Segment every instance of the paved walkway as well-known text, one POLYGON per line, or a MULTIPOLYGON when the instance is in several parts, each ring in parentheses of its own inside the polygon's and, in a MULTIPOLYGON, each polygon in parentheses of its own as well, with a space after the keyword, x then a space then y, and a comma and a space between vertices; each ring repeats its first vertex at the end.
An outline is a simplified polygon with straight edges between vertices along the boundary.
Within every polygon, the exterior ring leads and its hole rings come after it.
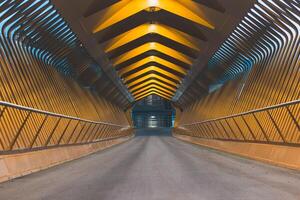
MULTIPOLYGON (((251 200, 300 200, 300 173, 263 164, 185 143, 174 138, 166 136, 157 136, 151 133, 151 136, 139 136, 126 143, 72 162, 21 178, 0 185, 0 200, 13 200, 17 199, 28 200, 127 200, 251 200)), ((161 132, 155 129, 156 133, 161 132)))

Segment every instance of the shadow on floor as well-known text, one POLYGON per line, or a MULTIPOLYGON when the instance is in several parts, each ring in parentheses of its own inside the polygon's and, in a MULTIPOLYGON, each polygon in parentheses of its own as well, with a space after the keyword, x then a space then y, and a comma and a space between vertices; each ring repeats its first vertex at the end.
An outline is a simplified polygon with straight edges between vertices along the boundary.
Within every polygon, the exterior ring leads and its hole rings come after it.
POLYGON ((142 136, 155 136, 164 137, 168 137, 172 136, 171 132, 171 128, 145 128, 141 129, 137 129, 136 128, 135 133, 137 137, 142 136))

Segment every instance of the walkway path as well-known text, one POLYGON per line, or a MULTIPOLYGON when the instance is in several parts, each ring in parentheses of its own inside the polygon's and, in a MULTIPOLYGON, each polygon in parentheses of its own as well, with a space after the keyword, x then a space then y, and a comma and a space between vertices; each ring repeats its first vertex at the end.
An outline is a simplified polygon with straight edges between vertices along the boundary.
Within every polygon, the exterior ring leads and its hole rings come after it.
POLYGON ((263 164, 189 144, 183 142, 171 137, 151 135, 153 136, 138 136, 126 143, 72 162, 2 184, 0 184, 0 200, 13 200, 17 199, 28 200, 151 200, 255 200, 300 200, 300 173, 263 164))

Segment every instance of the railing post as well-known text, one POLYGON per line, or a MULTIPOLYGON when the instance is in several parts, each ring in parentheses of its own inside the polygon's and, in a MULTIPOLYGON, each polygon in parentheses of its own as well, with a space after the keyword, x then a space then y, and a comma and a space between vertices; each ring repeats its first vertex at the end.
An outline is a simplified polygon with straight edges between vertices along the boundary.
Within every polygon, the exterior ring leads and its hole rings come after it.
POLYGON ((53 129, 50 134, 47 140, 44 145, 44 146, 48 146, 49 143, 53 135, 61 120, 61 116, 57 121, 54 128, 53 129))
POLYGON ((202 132, 202 137, 203 135, 207 138, 210 138, 210 136, 206 129, 205 128, 202 123, 200 125, 199 123, 199 128, 202 132))
POLYGON ((74 142, 74 144, 77 144, 78 141, 80 136, 81 136, 82 133, 87 124, 87 123, 86 121, 82 128, 80 132, 77 136, 74 142))
POLYGON ((195 134, 194 132, 193 137, 194 137, 198 136, 196 135, 199 134, 199 127, 196 125, 198 124, 194 125, 195 129, 194 127, 195 131, 195 134))
POLYGON ((212 122, 209 122, 210 125, 213 131, 213 133, 214 131, 217 137, 215 138, 219 138, 219 136, 217 132, 219 131, 216 131, 214 127, 212 122))
POLYGON ((246 125, 252 136, 254 140, 255 142, 256 140, 256 138, 252 130, 246 121, 243 115, 241 115, 241 117, 246 125))
POLYGON ((239 131, 246 142, 246 138, 243 133, 238 124, 234 118, 235 117, 232 118, 239 131))
POLYGON ((80 136, 81 136, 82 133, 87 124, 87 122, 85 122, 85 123, 82 127, 79 133, 75 139, 74 142, 74 144, 77 144, 78 141, 80 136))
POLYGON ((101 126, 102 125, 98 124, 97 123, 98 127, 97 129, 93 135, 91 133, 90 137, 88 137, 87 141, 93 141, 95 136, 96 136, 101 126))
POLYGON ((105 127, 104 139, 105 137, 106 139, 108 134, 110 130, 110 129, 109 125, 105 124, 106 129, 105 127))
POLYGON ((0 113, 0 119, 2 117, 7 107, 8 106, 4 106, 4 107, 0 113))
POLYGON ((88 142, 88 140, 91 136, 92 134, 93 136, 94 131, 97 126, 97 124, 94 124, 94 126, 90 132, 90 134, 88 133, 86 133, 83 139, 83 142, 85 140, 85 142, 88 142), (86 138, 86 140, 84 139, 86 138))
POLYGON ((59 139, 57 143, 57 145, 59 145, 68 128, 72 120, 70 119, 67 124, 64 130, 59 139))
POLYGON ((107 125, 105 124, 103 124, 102 134, 98 135, 101 137, 105 137, 107 125))
POLYGON ((93 124, 91 123, 90 122, 89 126, 81 138, 81 141, 78 143, 83 143, 84 141, 85 136, 87 135, 89 131, 93 124))
POLYGON ((228 126, 235 138, 235 139, 239 139, 238 138, 231 127, 227 120, 228 119, 224 119, 224 120, 228 126))
MULTIPOLYGON (((2 117, 4 112, 5 112, 7 106, 4 106, 4 107, 1 112, 0 115, 0 120, 1 122, 1 117, 2 117)), ((5 145, 3 144, 1 138, 0 140, 0 144, 3 150, 4 148, 5 150, 5 145)))
POLYGON ((203 122, 202 127, 205 132, 206 133, 207 133, 208 138, 212 138, 215 136, 211 135, 210 130, 209 131, 203 122))
POLYGON ((42 123, 37 131, 37 132, 34 137, 31 143, 29 148, 31 149, 32 148, 40 133, 42 129, 42 128, 44 125, 47 119, 48 119, 48 115, 46 115, 42 123))
POLYGON ((97 138, 101 135, 104 128, 103 124, 100 124, 100 129, 99 127, 100 131, 98 129, 99 133, 96 134, 93 140, 99 139, 97 138))
POLYGON ((66 144, 70 144, 69 143, 75 132, 80 123, 80 120, 78 120, 78 121, 72 132, 67 140, 66 144))
POLYGON ((299 132, 300 130, 300 126, 296 119, 292 113, 288 106, 286 106, 286 108, 294 123, 298 129, 299 132))
POLYGON ((270 141, 265 131, 257 118, 255 114, 256 113, 252 113, 253 116, 255 120, 258 124, 263 133, 264 136, 268 142, 270 141))
POLYGON ((231 139, 230 135, 229 135, 221 122, 221 120, 218 120, 218 121, 225 133, 229 140, 230 139, 231 139))
POLYGON ((280 136, 282 140, 282 141, 286 143, 286 141, 280 130, 275 121, 271 115, 272 114, 268 111, 270 110, 267 110, 267 113, 275 127, 280 136))
POLYGON ((15 145, 15 144, 21 133, 29 118, 31 114, 31 111, 29 111, 24 120, 21 126, 16 134, 9 147, 9 150, 12 150, 14 145, 15 145))

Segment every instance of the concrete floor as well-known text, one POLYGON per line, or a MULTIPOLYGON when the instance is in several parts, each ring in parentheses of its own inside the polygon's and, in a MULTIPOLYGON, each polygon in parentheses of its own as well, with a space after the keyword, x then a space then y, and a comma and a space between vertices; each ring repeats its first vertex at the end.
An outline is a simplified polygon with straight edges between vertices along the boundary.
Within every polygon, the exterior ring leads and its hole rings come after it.
POLYGON ((155 136, 162 131, 155 130, 150 136, 139 136, 126 143, 72 162, 2 184, 0 184, 0 200, 7 200, 21 199, 26 200, 93 200, 209 200, 280 200, 300 200, 300 172, 274 167, 257 162, 222 153, 182 142, 174 138, 166 136, 155 136))

